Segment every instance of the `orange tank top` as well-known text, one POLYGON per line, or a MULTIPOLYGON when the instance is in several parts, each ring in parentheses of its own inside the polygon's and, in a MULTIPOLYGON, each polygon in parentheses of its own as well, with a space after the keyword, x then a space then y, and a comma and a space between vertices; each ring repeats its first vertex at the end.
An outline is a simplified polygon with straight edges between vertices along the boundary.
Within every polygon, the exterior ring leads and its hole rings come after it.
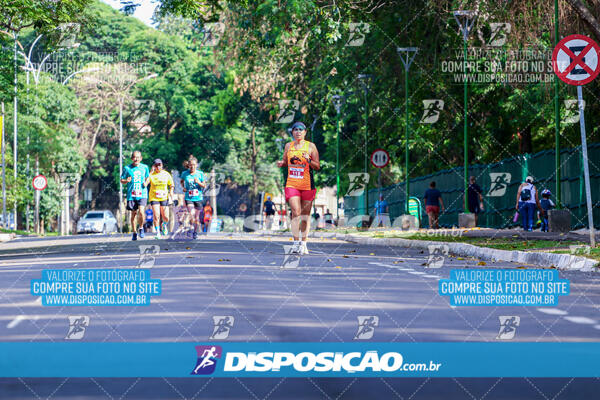
POLYGON ((310 142, 305 140, 304 140, 302 145, 297 150, 295 147, 295 142, 291 142, 287 153, 288 175, 286 185, 286 187, 291 187, 300 190, 310 190, 315 189, 313 177, 313 172, 305 158, 303 156, 304 153, 310 153, 310 142))

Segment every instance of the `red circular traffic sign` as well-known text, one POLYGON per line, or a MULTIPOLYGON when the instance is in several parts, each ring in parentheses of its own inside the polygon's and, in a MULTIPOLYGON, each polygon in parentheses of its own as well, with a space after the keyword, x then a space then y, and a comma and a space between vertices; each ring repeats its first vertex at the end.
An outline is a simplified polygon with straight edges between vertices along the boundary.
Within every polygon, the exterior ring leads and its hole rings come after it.
POLYGON ((384 168, 389 163, 390 159, 388 152, 382 149, 376 149, 371 155, 370 159, 373 166, 377 168, 384 168))
POLYGON ((552 56, 552 60, 553 70, 561 80, 568 84, 577 86, 587 84, 597 77, 600 72, 600 47, 596 42, 584 35, 575 34, 566 37, 560 41, 554 49, 552 56))
POLYGON ((34 189, 37 190, 44 190, 47 186, 47 178, 43 175, 38 175, 33 178, 32 183, 34 189))

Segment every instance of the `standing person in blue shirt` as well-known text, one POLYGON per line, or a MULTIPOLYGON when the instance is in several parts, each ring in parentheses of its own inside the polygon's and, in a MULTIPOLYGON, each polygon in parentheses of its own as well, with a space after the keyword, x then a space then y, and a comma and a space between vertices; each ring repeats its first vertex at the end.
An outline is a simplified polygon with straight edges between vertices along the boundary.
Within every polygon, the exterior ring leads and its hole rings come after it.
POLYGON ((522 219, 522 226, 525 231, 532 231, 533 229, 534 215, 536 206, 541 211, 543 211, 541 207, 537 190, 533 182, 534 181, 533 177, 527 175, 526 181, 519 186, 516 201, 516 208, 522 219))
POLYGON ((540 213, 541 221, 542 219, 541 230, 543 232, 548 232, 549 225, 548 224, 548 211, 555 208, 555 205, 550 198, 551 196, 551 191, 547 189, 542 191, 542 200, 540 200, 540 203, 542 210, 540 213))
POLYGON ((429 227, 433 229, 438 229, 439 225, 438 221, 440 212, 440 203, 441 205, 441 211, 444 212, 445 210, 443 200, 441 196, 441 192, 435 188, 437 183, 433 180, 430 184, 430 188, 426 190, 424 196, 426 212, 428 216, 429 222, 429 227))
POLYGON ((203 199, 202 189, 206 187, 204 173, 197 169, 198 162, 196 158, 190 157, 188 160, 187 165, 188 169, 181 174, 181 182, 185 192, 185 203, 191 216, 193 227, 194 225, 193 239, 197 239, 199 226, 199 214, 203 207, 202 203, 203 199))
POLYGON ((383 194, 379 194, 379 200, 375 202, 374 208, 375 212, 375 218, 372 224, 376 227, 379 227, 380 224, 385 227, 389 226, 389 216, 388 214, 389 210, 388 203, 384 199, 383 194))
POLYGON ((127 210, 131 211, 131 226, 133 230, 132 240, 137 240, 138 230, 136 219, 139 223, 139 234, 140 238, 144 238, 144 210, 148 200, 148 191, 145 182, 149 175, 149 170, 147 165, 141 163, 142 158, 141 151, 133 151, 131 158, 132 163, 124 168, 121 178, 121 184, 127 184, 126 190, 127 194, 127 210))

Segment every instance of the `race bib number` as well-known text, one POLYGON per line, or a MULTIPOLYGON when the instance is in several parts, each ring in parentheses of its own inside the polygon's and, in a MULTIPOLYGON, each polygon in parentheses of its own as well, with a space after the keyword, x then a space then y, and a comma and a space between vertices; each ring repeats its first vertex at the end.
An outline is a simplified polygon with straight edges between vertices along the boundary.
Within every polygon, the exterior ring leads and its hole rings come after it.
POLYGON ((290 167, 289 170, 289 174, 290 178, 299 179, 303 179, 304 177, 304 168, 290 167))
POLYGON ((133 189, 131 193, 132 197, 142 197, 142 190, 140 189, 133 189))
POLYGON ((188 196, 191 197, 197 197, 199 194, 199 190, 197 189, 190 189, 192 190, 188 190, 188 196))
POLYGON ((165 199, 167 198, 167 191, 165 190, 156 190, 155 193, 156 198, 165 199))

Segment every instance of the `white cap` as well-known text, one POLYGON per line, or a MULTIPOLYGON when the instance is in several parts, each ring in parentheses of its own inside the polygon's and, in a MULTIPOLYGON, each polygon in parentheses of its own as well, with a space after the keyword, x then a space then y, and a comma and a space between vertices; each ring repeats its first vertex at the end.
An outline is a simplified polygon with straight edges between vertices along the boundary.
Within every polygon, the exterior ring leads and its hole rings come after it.
POLYGON ((534 179, 532 176, 527 176, 526 178, 526 182, 533 183, 534 179))

